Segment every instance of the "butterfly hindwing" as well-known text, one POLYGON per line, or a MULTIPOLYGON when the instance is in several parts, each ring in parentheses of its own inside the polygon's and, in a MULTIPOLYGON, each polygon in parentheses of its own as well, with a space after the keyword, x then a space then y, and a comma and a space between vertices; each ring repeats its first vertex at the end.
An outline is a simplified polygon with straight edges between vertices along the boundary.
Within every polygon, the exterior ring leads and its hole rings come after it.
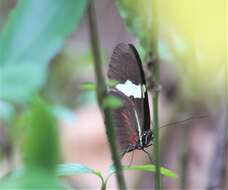
POLYGON ((127 150, 130 150, 130 148, 136 146, 136 145, 138 141, 137 122, 135 116, 134 117, 133 105, 129 98, 128 98, 122 93, 118 91, 112 91, 111 90, 110 95, 117 97, 122 100, 123 106, 120 107, 114 110, 112 110, 113 112, 113 116, 115 125, 117 128, 117 136, 121 152, 122 151, 123 152, 127 150))

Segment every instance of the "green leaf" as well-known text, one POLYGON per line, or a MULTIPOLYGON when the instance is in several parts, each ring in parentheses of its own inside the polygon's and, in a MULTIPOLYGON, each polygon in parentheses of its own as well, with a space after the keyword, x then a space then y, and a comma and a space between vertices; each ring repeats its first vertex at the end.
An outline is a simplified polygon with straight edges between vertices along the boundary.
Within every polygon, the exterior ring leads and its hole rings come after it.
POLYGON ((39 89, 45 81, 48 67, 47 65, 63 46, 64 44, 64 40, 68 35, 74 31, 80 20, 87 5, 88 0, 69 0, 67 1, 63 0, 19 0, 17 6, 11 13, 0 35, 0 75, 6 75, 0 79, 0 86, 4 86, 4 93, 0 93, 0 98, 5 98, 6 96, 11 100, 15 102, 27 100, 31 93, 39 89), (15 89, 20 89, 19 94, 15 93, 15 89), (14 64, 16 68, 12 68, 14 64), (19 81, 12 85, 15 81, 19 81), (25 83, 21 84, 23 80, 25 83))
POLYGON ((7 64, 9 65, 0 65, 0 81, 1 91, 0 96, 3 100, 7 100, 17 102, 22 102, 28 99, 35 91, 41 87, 44 82, 46 78, 46 67, 38 64, 24 63, 23 63, 19 65, 7 64))
POLYGON ((101 105, 105 108, 108 107, 112 109, 115 109, 120 107, 124 105, 123 104, 122 100, 117 97, 110 95, 108 96, 103 100, 103 104, 101 105))
POLYGON ((101 173, 98 171, 96 171, 82 164, 75 164, 72 163, 68 164, 59 164, 57 168, 57 176, 67 176, 77 174, 94 174, 100 177, 101 177, 101 173))
MULTIPOLYGON (((149 165, 133 166, 125 166, 123 167, 125 171, 126 170, 136 170, 150 172, 155 172, 156 168, 155 170, 155 165, 151 164, 147 164, 149 165)), ((170 170, 163 167, 160 167, 160 170, 161 174, 167 177, 173 178, 177 178, 177 175, 173 172, 170 170)))
POLYGON ((107 81, 108 87, 113 87, 120 82, 116 80, 111 80, 111 79, 107 81))
POLYGON ((87 82, 80 85, 80 86, 82 90, 91 91, 97 90, 96 89, 96 84, 89 82, 87 82))
POLYGON ((35 170, 34 168, 22 172, 12 176, 5 177, 5 178, 0 180, 0 189, 12 189, 16 190, 29 189, 64 189, 62 184, 59 181, 56 176, 50 173, 45 171, 46 170, 41 170, 37 168, 35 170))
POLYGON ((63 41, 65 37, 69 35, 75 28, 75 27, 79 22, 83 12, 87 4, 87 0, 68 0, 67 2, 64 0, 38 0, 20 0, 15 10, 13 10, 5 27, 0 37, 0 47, 1 51, 0 58, 0 63, 2 64, 24 62, 24 61, 28 62, 33 61, 43 63, 49 61, 63 45, 63 41))
MULTIPOLYGON (((42 170, 32 169, 34 170, 25 170, 25 168, 20 168, 12 171, 8 176, 4 177, 6 182, 2 183, 3 179, 0 179, 0 189, 4 187, 4 188, 21 187, 40 187, 44 188, 46 184, 46 187, 51 187, 55 185, 56 184, 49 180, 49 179, 53 179, 53 176, 47 176, 47 174, 51 175, 50 174, 42 170), (37 174, 42 174, 38 177, 37 174)), ((57 165, 54 176, 62 177, 65 176, 69 176, 77 174, 92 174, 98 176, 101 180, 103 183, 103 178, 100 171, 96 171, 82 164, 69 163, 67 164, 61 164, 57 165)))
MULTIPOLYGON (((127 171, 130 170, 146 171, 147 172, 155 172, 156 168, 155 169, 155 165, 151 164, 147 164, 149 165, 144 165, 132 166, 128 166, 124 165, 123 168, 123 169, 127 171)), ((160 167, 160 170, 161 174, 167 177, 169 177, 175 179, 178 177, 175 173, 170 170, 163 167, 160 167)), ((109 168, 109 174, 115 173, 115 169, 113 165, 109 168)))
POLYGON ((58 132, 57 128, 56 121, 50 109, 46 103, 39 98, 34 98, 31 106, 30 111, 27 117, 27 128, 25 136, 24 149, 24 160, 26 168, 37 168, 45 170, 49 172, 54 172, 57 164, 59 160, 59 149, 58 132))
MULTIPOLYGON (((82 90, 92 91, 96 90, 96 84, 91 82, 87 82, 83 83, 80 85, 82 90)), ((119 83, 117 80, 107 80, 107 84, 109 88, 110 86, 110 88, 115 86, 115 85, 119 83)))
POLYGON ((7 103, 9 102, 1 101, 0 99, 0 118, 1 122, 9 122, 12 118, 13 115, 15 115, 16 111, 14 107, 13 108, 12 104, 7 103))

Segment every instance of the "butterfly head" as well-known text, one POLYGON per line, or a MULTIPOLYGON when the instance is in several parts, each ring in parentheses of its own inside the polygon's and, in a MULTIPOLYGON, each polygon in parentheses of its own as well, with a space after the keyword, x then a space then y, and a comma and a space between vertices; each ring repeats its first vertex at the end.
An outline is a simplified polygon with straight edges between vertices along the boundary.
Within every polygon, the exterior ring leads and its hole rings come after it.
POLYGON ((148 130, 144 132, 142 136, 142 138, 143 146, 146 147, 153 139, 153 134, 151 130, 148 130))

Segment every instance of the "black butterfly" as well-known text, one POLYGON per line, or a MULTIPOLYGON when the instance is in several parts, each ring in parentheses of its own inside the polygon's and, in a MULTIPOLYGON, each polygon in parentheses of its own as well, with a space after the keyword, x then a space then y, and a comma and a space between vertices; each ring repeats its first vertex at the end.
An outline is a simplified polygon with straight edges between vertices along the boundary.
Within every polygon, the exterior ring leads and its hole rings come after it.
POLYGON ((123 106, 117 109, 113 110, 113 118, 115 123, 117 127, 117 131, 119 146, 122 153, 122 157, 125 153, 132 151, 136 149, 143 150, 147 147, 151 145, 152 138, 153 134, 150 128, 150 114, 148 100, 148 95, 146 89, 146 83, 141 61, 136 49, 132 44, 128 44, 120 43, 115 48, 111 57, 110 64, 109 62, 108 77, 109 79, 119 81, 116 85, 110 89, 109 94, 115 96, 119 98, 123 101, 123 106))

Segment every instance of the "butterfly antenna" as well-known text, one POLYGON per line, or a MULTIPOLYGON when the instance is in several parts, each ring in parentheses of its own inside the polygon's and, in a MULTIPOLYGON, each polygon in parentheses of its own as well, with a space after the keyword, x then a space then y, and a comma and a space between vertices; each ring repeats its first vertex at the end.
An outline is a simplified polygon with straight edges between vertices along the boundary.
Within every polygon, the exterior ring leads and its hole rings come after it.
POLYGON ((153 162, 153 161, 149 153, 150 152, 145 151, 147 150, 142 149, 147 155, 150 161, 153 162))
POLYGON ((179 121, 166 124, 158 128, 165 128, 163 127, 178 125, 176 124, 182 125, 186 122, 191 120, 200 119, 208 118, 208 116, 206 115, 202 115, 204 116, 193 116, 189 118, 179 121))

